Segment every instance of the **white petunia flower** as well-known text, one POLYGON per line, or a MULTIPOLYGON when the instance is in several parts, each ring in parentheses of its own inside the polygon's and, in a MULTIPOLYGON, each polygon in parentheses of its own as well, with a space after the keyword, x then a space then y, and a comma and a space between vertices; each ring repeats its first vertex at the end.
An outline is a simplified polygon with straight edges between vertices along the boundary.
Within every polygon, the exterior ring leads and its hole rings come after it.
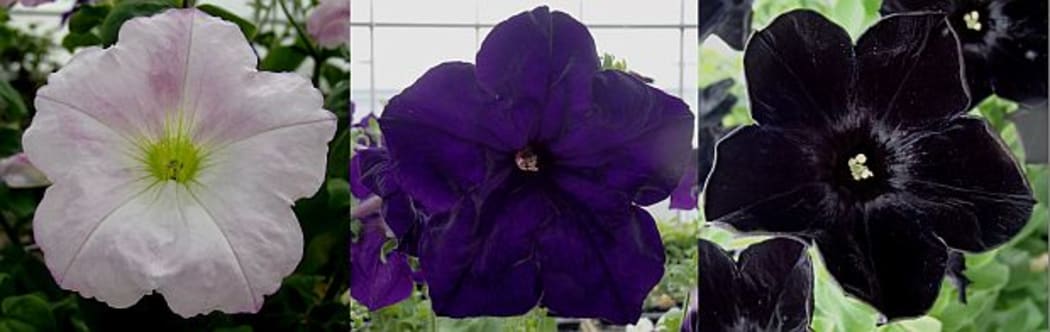
POLYGON ((29 158, 53 183, 37 210, 34 222, 35 239, 44 253, 46 264, 60 286, 119 308, 131 306, 153 290, 163 295, 173 312, 185 317, 217 310, 230 313, 259 311, 265 295, 276 292, 282 279, 293 271, 303 254, 302 232, 290 207, 296 199, 314 195, 324 180, 328 141, 334 136, 336 117, 322 108, 322 95, 307 80, 293 73, 257 72, 257 58, 237 26, 190 8, 127 21, 121 28, 117 45, 106 49, 90 48, 80 51, 39 90, 35 102, 38 111, 22 141, 29 158))

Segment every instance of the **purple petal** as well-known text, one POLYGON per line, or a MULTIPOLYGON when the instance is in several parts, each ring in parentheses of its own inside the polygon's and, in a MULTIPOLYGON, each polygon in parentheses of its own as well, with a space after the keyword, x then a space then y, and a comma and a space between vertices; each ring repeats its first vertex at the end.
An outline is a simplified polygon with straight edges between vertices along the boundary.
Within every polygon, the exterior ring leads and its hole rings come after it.
POLYGON ((383 245, 387 240, 385 227, 381 219, 364 220, 363 230, 357 242, 352 242, 350 246, 350 291, 353 298, 373 311, 397 303, 411 295, 413 288, 413 283, 411 279, 411 270, 404 255, 398 252, 391 252, 385 258, 381 258, 383 245))

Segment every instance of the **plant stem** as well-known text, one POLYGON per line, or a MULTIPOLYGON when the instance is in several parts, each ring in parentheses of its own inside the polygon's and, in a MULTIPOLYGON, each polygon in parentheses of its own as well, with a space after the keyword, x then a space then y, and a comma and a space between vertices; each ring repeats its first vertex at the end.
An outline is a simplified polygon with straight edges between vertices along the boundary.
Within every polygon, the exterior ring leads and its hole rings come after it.
POLYGON ((317 49, 302 27, 293 17, 290 12, 287 8, 283 1, 277 1, 283 12, 289 22, 293 27, 306 46, 308 51, 312 57, 317 58, 321 58, 321 54, 317 49))

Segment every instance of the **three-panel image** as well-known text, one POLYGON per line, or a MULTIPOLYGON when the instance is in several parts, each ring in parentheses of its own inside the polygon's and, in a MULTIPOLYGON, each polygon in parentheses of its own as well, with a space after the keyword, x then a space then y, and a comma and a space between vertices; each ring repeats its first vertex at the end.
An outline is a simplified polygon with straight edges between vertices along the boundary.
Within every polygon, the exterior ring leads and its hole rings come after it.
POLYGON ((1050 331, 1048 233, 1048 11, 1047 0, 500 0, 0 0, 0 331, 222 331, 807 332, 1013 332, 1050 331))

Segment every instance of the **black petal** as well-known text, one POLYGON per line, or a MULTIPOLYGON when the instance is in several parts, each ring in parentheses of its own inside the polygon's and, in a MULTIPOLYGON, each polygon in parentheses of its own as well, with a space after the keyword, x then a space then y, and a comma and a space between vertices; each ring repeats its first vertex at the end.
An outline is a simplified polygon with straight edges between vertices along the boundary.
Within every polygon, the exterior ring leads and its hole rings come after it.
POLYGON ((858 75, 851 98, 852 107, 856 110, 881 115, 894 124, 917 125, 964 113, 970 100, 963 82, 962 63, 957 38, 942 14, 901 14, 887 17, 868 30, 860 37, 856 48, 858 75))
POLYGON ((942 279, 946 272, 948 249, 930 232, 923 229, 911 216, 900 213, 899 205, 908 203, 892 199, 880 199, 871 203, 862 211, 857 211, 852 219, 844 220, 828 231, 816 237, 816 241, 828 269, 846 292, 870 304, 890 319, 923 315, 931 307, 938 295, 942 279))
POLYGON ((1005 242, 1022 229, 1028 220, 1035 202, 1025 178, 1018 165, 995 133, 981 120, 969 118, 959 118, 941 128, 920 136, 908 145, 901 158, 907 166, 901 167, 899 176, 908 191, 918 197, 914 204, 932 212, 924 218, 951 247, 969 251, 983 251, 1005 242))
POLYGON ((807 331, 813 313, 813 274, 811 261, 806 253, 806 246, 800 242, 785 238, 775 238, 750 246, 742 252, 738 263, 734 263, 729 254, 713 243, 703 240, 699 240, 700 264, 700 283, 698 291, 699 331, 807 331))
POLYGON ((826 182, 820 180, 825 176, 820 173, 821 164, 812 148, 814 143, 806 137, 765 126, 747 126, 730 133, 717 145, 716 162, 705 186, 704 209, 708 220, 729 224, 741 231, 764 231, 802 233, 808 232, 815 221, 835 220, 839 207, 835 206, 837 195, 826 182))
POLYGON ((698 331, 728 331, 736 322, 741 315, 737 302, 738 296, 738 281, 742 278, 732 258, 724 250, 714 243, 701 239, 698 244, 699 260, 698 270, 699 288, 698 292, 699 326, 698 331))
POLYGON ((952 0, 883 0, 880 10, 880 14, 887 15, 897 13, 924 11, 935 11, 950 12, 955 6, 952 0))
POLYGON ((779 16, 767 28, 756 33, 745 52, 744 63, 754 121, 761 124, 788 127, 819 127, 846 111, 847 89, 853 73, 853 51, 851 41, 846 31, 815 12, 803 10, 797 10, 779 16))
POLYGON ((1026 104, 1039 104, 1047 101, 1047 72, 1048 68, 1047 45, 1047 0, 1034 0, 1032 1, 996 1, 991 4, 989 14, 996 25, 989 27, 988 34, 985 38, 987 45, 987 62, 991 85, 996 94, 1007 99, 1026 104))
POLYGON ((748 247, 740 255, 738 265, 752 295, 742 297, 741 307, 745 315, 766 322, 764 326, 767 330, 788 331, 807 331, 813 311, 814 302, 812 294, 813 284, 813 268, 804 244, 798 241, 785 238, 775 238, 748 247))

